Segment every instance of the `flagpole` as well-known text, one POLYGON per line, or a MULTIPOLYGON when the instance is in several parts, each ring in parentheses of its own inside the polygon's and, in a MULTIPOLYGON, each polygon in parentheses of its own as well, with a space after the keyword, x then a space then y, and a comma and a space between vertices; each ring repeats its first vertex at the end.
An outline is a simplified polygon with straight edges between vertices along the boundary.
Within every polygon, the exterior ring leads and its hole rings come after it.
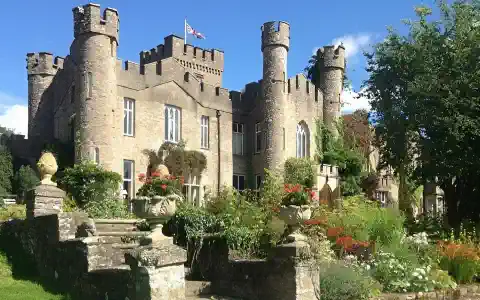
POLYGON ((184 23, 184 43, 187 44, 187 31, 186 27, 187 27, 186 17, 185 16, 184 23))

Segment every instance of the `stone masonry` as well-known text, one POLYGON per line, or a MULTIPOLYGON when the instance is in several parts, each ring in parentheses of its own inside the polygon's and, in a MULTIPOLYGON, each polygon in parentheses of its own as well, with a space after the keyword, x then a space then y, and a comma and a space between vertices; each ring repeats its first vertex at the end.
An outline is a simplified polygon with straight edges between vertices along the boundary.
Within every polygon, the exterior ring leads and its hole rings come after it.
POLYGON ((73 9, 74 38, 67 56, 63 58, 44 52, 27 54, 29 102, 29 137, 30 149, 38 149, 47 142, 54 140, 75 144, 75 161, 88 159, 96 162, 111 170, 125 175, 124 162, 131 164, 129 196, 133 197, 141 184, 137 179, 137 174, 147 172, 149 161, 143 150, 157 150, 167 140, 186 141, 187 148, 202 151, 207 156, 207 168, 196 181, 201 197, 206 188, 215 192, 223 185, 231 186, 235 180, 235 187, 255 189, 264 176, 264 168, 279 168, 286 158, 298 156, 314 157, 316 147, 315 143, 316 119, 332 124, 340 115, 339 96, 342 86, 345 48, 329 46, 320 50, 322 62, 319 67, 321 82, 317 88, 300 73, 287 80, 287 58, 290 45, 290 25, 285 22, 267 22, 262 26, 263 78, 257 82, 248 83, 242 92, 228 90, 222 87, 222 77, 224 70, 224 52, 216 49, 206 50, 186 44, 183 38, 172 35, 165 37, 164 43, 140 54, 139 64, 129 61, 123 62, 116 57, 119 44, 119 14, 115 9, 107 8, 102 13, 99 4, 87 4, 73 9), (201 142, 201 131, 206 133, 208 141, 201 142))

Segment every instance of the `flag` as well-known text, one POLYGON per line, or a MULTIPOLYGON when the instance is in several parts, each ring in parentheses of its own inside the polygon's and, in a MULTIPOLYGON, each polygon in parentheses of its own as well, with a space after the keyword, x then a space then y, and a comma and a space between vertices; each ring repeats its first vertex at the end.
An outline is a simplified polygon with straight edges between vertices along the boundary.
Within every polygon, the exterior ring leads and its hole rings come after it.
POLYGON ((201 39, 205 39, 205 36, 201 33, 192 28, 185 20, 185 29, 186 33, 194 35, 196 38, 201 39))

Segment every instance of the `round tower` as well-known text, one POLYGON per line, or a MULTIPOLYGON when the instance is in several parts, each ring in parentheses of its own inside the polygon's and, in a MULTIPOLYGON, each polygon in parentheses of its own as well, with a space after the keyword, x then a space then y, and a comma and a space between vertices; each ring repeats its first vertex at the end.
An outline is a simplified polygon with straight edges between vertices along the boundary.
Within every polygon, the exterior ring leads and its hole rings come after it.
POLYGON ((285 153, 283 145, 283 140, 284 112, 286 100, 285 88, 287 72, 287 58, 290 42, 290 25, 285 22, 268 22, 263 24, 262 29, 262 43, 261 47, 263 54, 263 70, 262 91, 264 103, 264 108, 265 120, 263 129, 265 136, 265 161, 267 169, 275 169, 281 167, 285 159, 285 153))
POLYGON ((118 43, 119 23, 118 12, 114 9, 108 8, 101 14, 100 6, 96 4, 88 4, 73 9, 74 23, 74 35, 75 39, 72 45, 71 53, 77 66, 75 77, 75 129, 76 161, 89 160, 99 163, 107 169, 121 173, 121 161, 116 160, 114 148, 118 134, 119 126, 116 121, 115 112, 117 105, 116 60, 116 52, 118 43))
POLYGON ((343 45, 337 46, 326 46, 317 50, 319 81, 319 86, 323 93, 323 119, 324 123, 330 130, 334 136, 338 136, 337 121, 339 120, 341 112, 341 95, 343 87, 343 79, 345 68, 345 49, 343 45))
POLYGON ((51 53, 42 52, 38 53, 28 53, 27 56, 28 91, 28 139, 38 138, 42 133, 40 129, 41 122, 38 122, 37 117, 37 112, 42 101, 44 99, 48 97, 46 92, 52 81, 57 71, 57 67, 54 63, 54 59, 51 53))

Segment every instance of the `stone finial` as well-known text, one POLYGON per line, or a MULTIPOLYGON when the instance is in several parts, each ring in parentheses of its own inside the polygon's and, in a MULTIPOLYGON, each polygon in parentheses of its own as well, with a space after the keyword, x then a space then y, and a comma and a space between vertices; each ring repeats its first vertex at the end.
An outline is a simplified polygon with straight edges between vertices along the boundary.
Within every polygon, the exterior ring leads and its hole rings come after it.
POLYGON ((41 180, 40 184, 45 185, 51 185, 56 186, 57 184, 51 180, 52 176, 57 172, 58 168, 58 166, 55 158, 51 152, 44 152, 37 163, 37 167, 39 171, 41 180))
POLYGON ((170 174, 167 166, 163 164, 159 164, 155 169, 155 172, 158 173, 159 173, 159 177, 164 178, 169 176, 170 174))

